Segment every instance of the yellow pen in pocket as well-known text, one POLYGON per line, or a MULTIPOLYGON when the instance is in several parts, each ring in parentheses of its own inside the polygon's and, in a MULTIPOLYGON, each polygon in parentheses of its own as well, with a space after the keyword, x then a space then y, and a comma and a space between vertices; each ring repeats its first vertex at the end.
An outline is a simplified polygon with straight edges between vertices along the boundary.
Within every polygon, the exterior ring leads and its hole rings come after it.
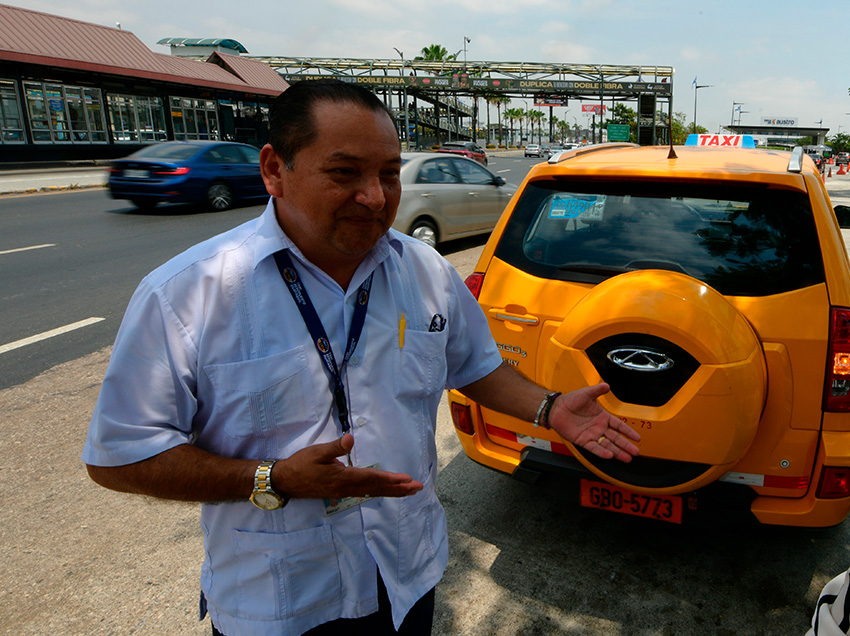
POLYGON ((406 323, 405 314, 402 313, 399 322, 399 349, 403 348, 404 344, 404 336, 406 327, 406 323))

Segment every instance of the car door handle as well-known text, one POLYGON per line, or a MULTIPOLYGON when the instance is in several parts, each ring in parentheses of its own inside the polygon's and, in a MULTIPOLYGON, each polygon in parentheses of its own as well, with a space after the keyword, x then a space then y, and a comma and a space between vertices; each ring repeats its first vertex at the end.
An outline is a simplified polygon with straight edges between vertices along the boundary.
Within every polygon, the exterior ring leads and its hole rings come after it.
POLYGON ((525 307, 514 305, 510 305, 504 308, 491 308, 488 313, 490 317, 498 320, 525 325, 536 325, 540 322, 538 317, 527 313, 525 307))
POLYGON ((475 192, 468 192, 469 196, 476 197, 480 196, 479 195, 479 193, 475 192))
POLYGON ((431 193, 421 193, 420 196, 424 198, 433 198, 435 195, 431 193))

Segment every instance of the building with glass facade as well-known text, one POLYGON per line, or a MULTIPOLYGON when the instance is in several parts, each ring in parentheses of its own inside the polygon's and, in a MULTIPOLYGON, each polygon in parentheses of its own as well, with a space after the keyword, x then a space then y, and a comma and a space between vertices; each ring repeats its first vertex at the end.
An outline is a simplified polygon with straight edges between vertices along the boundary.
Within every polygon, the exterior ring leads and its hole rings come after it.
POLYGON ((182 40, 181 55, 169 55, 152 52, 131 32, 10 6, 0 5, 0 74, 0 167, 38 162, 81 161, 116 158, 127 155, 141 146, 168 140, 193 139, 225 139, 260 145, 266 141, 268 105, 289 84, 267 64, 238 56, 246 49, 233 40, 202 40, 204 58, 183 57, 196 41, 182 40))

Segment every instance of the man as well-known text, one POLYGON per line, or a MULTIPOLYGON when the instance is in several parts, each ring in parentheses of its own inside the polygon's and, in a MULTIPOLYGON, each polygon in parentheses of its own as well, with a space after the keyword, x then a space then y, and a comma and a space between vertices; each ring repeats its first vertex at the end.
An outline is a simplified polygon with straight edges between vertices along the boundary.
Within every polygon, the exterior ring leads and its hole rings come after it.
POLYGON ((502 363, 479 307, 449 264, 427 246, 390 230, 400 198, 400 146, 391 115, 371 92, 337 81, 297 83, 278 98, 270 113, 271 143, 261 151, 261 171, 271 199, 263 216, 186 251, 145 278, 134 295, 120 328, 82 456, 93 479, 108 489, 204 503, 201 521, 205 539, 201 615, 210 612, 215 634, 235 635, 370 633, 430 634, 434 589, 448 561, 445 514, 436 498, 435 424, 440 395, 446 386, 458 387, 480 403, 547 426, 604 458, 632 459, 638 435, 595 403, 605 384, 558 397, 529 382, 502 363))

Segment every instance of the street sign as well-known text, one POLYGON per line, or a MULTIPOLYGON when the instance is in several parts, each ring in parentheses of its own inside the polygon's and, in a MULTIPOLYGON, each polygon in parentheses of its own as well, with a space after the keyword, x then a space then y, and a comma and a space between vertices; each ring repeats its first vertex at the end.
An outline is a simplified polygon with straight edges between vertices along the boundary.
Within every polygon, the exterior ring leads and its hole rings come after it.
POLYGON ((608 124, 607 129, 608 141, 629 141, 630 135, 630 126, 627 124, 608 124))

